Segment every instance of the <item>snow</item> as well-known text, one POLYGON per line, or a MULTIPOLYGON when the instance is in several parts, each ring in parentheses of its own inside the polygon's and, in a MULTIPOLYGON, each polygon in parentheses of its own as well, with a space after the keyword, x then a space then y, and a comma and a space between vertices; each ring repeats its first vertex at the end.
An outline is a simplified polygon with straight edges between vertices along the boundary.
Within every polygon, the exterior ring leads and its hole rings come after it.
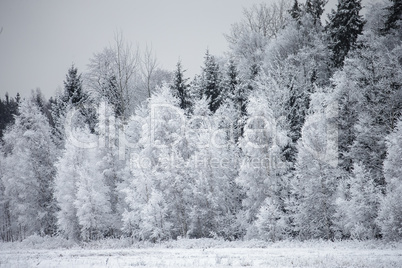
POLYGON ((7 243, 0 244, 0 267, 123 267, 402 267, 402 243, 386 243, 379 241, 367 241, 363 242, 353 241, 330 242, 326 241, 309 241, 305 242, 293 241, 286 241, 271 243, 256 240, 248 241, 225 242, 220 240, 206 239, 193 240, 185 239, 154 244, 147 242, 129 244, 127 239, 119 240, 107 240, 88 243, 75 244, 64 242, 59 238, 44 238, 34 237, 21 242, 7 243), (52 249, 58 244, 58 248, 52 249))

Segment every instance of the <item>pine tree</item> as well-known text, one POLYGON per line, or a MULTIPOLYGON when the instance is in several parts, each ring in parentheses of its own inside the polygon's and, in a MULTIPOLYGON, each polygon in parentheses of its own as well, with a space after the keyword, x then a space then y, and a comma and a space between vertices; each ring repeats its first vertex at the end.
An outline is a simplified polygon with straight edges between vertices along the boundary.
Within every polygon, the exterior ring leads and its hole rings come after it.
POLYGON ((332 10, 332 12, 329 16, 329 22, 326 27, 326 29, 330 39, 329 47, 332 52, 332 60, 334 67, 339 68, 343 66, 343 62, 349 51, 355 47, 357 38, 363 31, 364 21, 362 17, 359 13, 362 9, 361 4, 361 0, 339 0, 336 11, 332 10))
POLYGON ((298 1, 296 0, 294 0, 294 3, 292 7, 289 11, 290 14, 292 18, 298 22, 300 22, 300 19, 302 15, 302 10, 298 1))
POLYGON ((3 136, 3 133, 7 126, 14 123, 14 117, 17 113, 18 111, 19 95, 18 93, 16 98, 10 98, 7 92, 5 95, 5 100, 0 100, 0 140, 3 136))
POLYGON ((82 105, 83 101, 85 101, 86 97, 85 93, 83 91, 81 74, 78 74, 78 69, 72 65, 68 71, 68 72, 66 76, 66 80, 64 82, 64 88, 65 92, 63 97, 63 101, 66 103, 70 103, 74 106, 77 106, 82 105))
POLYGON ((236 65, 234 59, 230 58, 228 62, 225 75, 224 75, 222 83, 223 92, 222 97, 222 104, 233 105, 234 111, 233 115, 235 118, 233 122, 234 138, 236 143, 242 135, 245 121, 246 113, 247 92, 246 87, 240 79, 238 70, 236 65))
POLYGON ((312 16, 314 25, 317 24, 321 25, 321 15, 323 14, 325 7, 325 6, 328 1, 329 0, 307 0, 305 6, 305 11, 312 16))
POLYGON ((171 88, 173 92, 173 95, 180 100, 180 104, 179 105, 181 109, 185 110, 189 109, 190 103, 190 99, 189 101, 190 96, 188 91, 189 85, 187 84, 188 78, 184 78, 184 74, 186 70, 182 70, 182 66, 180 61, 179 61, 176 66, 177 67, 174 73, 173 84, 172 82, 171 88))
POLYGON ((385 24, 383 29, 381 29, 383 34, 384 34, 388 33, 391 29, 398 30, 396 29, 401 28, 402 14, 402 1, 400 0, 390 0, 393 4, 387 8, 388 14, 386 19, 385 24))
POLYGON ((203 94, 209 99, 209 107, 212 112, 214 112, 218 109, 221 104, 222 100, 222 90, 220 86, 221 80, 221 75, 218 64, 215 59, 214 56, 210 55, 208 49, 204 59, 204 66, 202 72, 201 81, 201 85, 203 94))

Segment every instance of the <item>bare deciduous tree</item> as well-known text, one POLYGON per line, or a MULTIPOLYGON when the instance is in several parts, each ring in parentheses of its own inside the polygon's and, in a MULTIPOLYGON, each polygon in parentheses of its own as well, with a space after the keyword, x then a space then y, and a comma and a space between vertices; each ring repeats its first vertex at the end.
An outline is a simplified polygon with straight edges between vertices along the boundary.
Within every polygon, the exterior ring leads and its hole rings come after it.
POLYGON ((151 89, 152 89, 151 85, 151 81, 154 74, 158 67, 158 65, 156 57, 153 51, 152 45, 151 48, 147 45, 144 53, 142 57, 142 66, 141 70, 148 94, 148 97, 151 97, 151 89))
POLYGON ((139 50, 137 46, 134 50, 131 45, 125 42, 121 33, 115 33, 114 45, 106 48, 101 52, 95 54, 88 65, 89 71, 86 77, 91 94, 95 99, 106 98, 107 101, 114 106, 116 114, 126 118, 130 113, 131 108, 136 101, 134 98, 135 82, 134 80, 138 77, 139 62, 139 50))

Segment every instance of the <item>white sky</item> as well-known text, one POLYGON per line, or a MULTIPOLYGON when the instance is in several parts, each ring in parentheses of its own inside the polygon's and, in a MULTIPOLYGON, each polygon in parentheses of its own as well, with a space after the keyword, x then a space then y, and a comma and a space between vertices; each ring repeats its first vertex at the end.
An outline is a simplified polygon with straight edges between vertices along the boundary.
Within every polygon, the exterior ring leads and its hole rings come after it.
MULTIPOLYGON (((199 73, 207 47, 213 55, 221 55, 229 49, 223 33, 229 33, 230 25, 242 19, 242 7, 249 7, 254 3, 259 3, 263 0, 171 0, 167 1, 145 0, 120 1, 92 0, 44 1, 0 0, 0 27, 4 29, 0 35, 0 97, 4 99, 4 95, 7 91, 13 98, 18 91, 23 97, 30 95, 30 90, 39 87, 47 98, 53 95, 58 87, 62 87, 65 76, 72 63, 82 72, 86 71, 86 66, 94 53, 99 52, 111 43, 115 32, 121 30, 126 40, 143 48, 147 45, 152 45, 161 68, 173 71, 177 62, 180 58, 188 76, 192 78, 194 74, 199 73)), ((329 6, 334 7, 337 0, 330 0, 329 6)), ((275 0, 264 0, 270 2, 275 0)))

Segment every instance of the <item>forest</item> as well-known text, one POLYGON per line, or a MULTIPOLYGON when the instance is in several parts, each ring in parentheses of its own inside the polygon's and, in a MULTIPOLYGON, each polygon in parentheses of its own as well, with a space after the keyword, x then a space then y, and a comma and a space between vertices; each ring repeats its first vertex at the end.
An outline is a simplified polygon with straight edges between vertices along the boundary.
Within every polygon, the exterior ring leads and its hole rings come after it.
POLYGON ((0 241, 20 241, 30 236, 60 236, 72 241, 90 241, 108 238, 130 237, 137 241, 157 242, 182 238, 217 238, 231 241, 258 239, 276 241, 289 239, 358 240, 381 239, 388 241, 402 241, 402 0, 379 1, 368 6, 363 17, 361 0, 340 0, 334 10, 324 19, 325 0, 279 0, 272 4, 263 3, 245 8, 242 16, 225 35, 228 43, 227 54, 214 56, 206 49, 200 73, 190 79, 180 61, 172 71, 159 68, 154 52, 149 47, 143 52, 127 43, 121 33, 117 33, 112 44, 93 54, 84 73, 73 65, 67 66, 63 89, 47 100, 38 88, 29 96, 4 96, 0 103, 0 241))

